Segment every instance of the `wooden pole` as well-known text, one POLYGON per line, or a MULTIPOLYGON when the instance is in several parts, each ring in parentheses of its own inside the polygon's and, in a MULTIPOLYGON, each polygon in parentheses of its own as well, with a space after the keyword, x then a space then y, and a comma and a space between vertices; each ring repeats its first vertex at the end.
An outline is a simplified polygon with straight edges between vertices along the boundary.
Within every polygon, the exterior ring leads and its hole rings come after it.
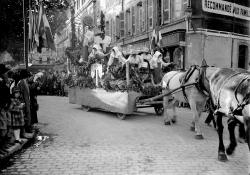
POLYGON ((130 82, 129 69, 129 62, 126 62, 126 76, 127 86, 129 86, 130 82))
POLYGON ((26 58, 26 22, 25 7, 25 0, 23 0, 23 23, 24 31, 23 29, 24 35, 23 33, 24 47, 24 53, 23 51, 24 57, 24 62, 26 70, 28 67, 28 60, 26 58))

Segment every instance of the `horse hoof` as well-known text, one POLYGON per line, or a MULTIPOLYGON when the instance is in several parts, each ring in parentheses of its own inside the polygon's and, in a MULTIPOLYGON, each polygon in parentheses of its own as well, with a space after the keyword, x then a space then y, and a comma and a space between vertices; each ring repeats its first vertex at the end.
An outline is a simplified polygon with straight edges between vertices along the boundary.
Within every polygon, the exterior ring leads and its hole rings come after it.
POLYGON ((177 122, 176 119, 171 119, 171 122, 174 124, 177 122))
POLYGON ((227 156, 228 155, 232 155, 234 153, 234 149, 229 147, 226 149, 227 156))
POLYGON ((195 131, 195 127, 193 126, 191 126, 190 129, 191 131, 195 131))
POLYGON ((204 139, 203 135, 195 135, 195 139, 200 140, 204 139))
POLYGON ((224 162, 228 161, 228 159, 225 153, 219 153, 218 156, 218 160, 222 162, 224 162))
POLYGON ((171 125, 171 122, 169 121, 164 121, 164 124, 167 125, 171 125))

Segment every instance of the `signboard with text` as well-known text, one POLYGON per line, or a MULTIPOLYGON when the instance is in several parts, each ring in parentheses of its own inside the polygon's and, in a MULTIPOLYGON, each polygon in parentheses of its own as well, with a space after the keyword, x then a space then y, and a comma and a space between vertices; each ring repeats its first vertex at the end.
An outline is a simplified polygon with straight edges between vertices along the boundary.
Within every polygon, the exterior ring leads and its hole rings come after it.
POLYGON ((250 21, 250 8, 245 6, 240 5, 233 3, 221 0, 202 0, 202 7, 203 11, 217 14, 229 16, 238 18, 250 21))

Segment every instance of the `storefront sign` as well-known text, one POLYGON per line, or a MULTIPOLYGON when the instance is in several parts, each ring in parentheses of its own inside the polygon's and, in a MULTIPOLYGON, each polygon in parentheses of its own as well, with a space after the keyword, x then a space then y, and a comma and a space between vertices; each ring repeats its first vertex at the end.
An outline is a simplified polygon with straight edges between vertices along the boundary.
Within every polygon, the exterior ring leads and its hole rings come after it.
POLYGON ((162 46, 164 47, 169 46, 179 45, 181 40, 182 42, 184 37, 183 35, 186 35, 183 33, 173 33, 175 34, 166 35, 168 36, 163 36, 162 42, 162 46))
POLYGON ((202 7, 203 11, 213 13, 229 16, 235 17, 237 18, 244 19, 250 21, 250 9, 249 7, 243 6, 233 3, 225 1, 219 0, 202 0, 202 7))

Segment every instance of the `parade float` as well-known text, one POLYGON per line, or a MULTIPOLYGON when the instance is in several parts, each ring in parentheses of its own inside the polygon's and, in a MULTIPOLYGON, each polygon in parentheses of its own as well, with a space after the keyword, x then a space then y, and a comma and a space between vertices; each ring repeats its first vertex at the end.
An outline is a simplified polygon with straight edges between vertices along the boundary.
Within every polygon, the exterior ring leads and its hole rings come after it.
POLYGON ((84 49, 80 47, 75 49, 69 48, 66 50, 66 54, 70 60, 74 68, 72 73, 68 77, 65 82, 69 87, 69 103, 81 105, 85 110, 93 109, 97 109, 116 113, 118 118, 125 119, 126 115, 130 115, 139 108, 149 107, 153 107, 158 115, 163 114, 162 100, 151 103, 137 105, 137 101, 143 98, 146 98, 157 95, 161 92, 161 86, 153 86, 149 80, 146 84, 147 79, 150 79, 150 71, 149 66, 142 71, 139 70, 137 66, 132 65, 126 61, 126 57, 133 52, 137 52, 139 51, 129 49, 130 51, 122 52, 121 48, 115 47, 109 48, 110 40, 107 36, 98 39, 98 37, 93 39, 90 37, 94 35, 90 31, 85 34, 84 49), (87 59, 86 54, 82 54, 82 50, 89 51, 87 59), (89 43, 94 43, 90 47, 89 43), (84 59, 82 55, 86 55, 84 59))

